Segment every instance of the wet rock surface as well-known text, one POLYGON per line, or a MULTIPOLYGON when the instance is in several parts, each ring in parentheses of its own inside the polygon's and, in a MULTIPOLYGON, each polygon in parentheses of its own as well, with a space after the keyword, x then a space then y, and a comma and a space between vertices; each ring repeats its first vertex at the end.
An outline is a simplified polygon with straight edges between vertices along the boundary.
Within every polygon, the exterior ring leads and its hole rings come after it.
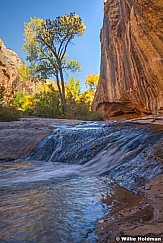
POLYGON ((115 188, 116 193, 111 197, 105 198, 106 203, 112 201, 114 206, 111 214, 98 224, 97 229, 99 236, 100 242, 110 242, 112 243, 117 242, 115 237, 121 237, 125 236, 132 237, 136 237, 140 236, 145 237, 163 237, 163 231, 162 233, 163 223, 163 212, 162 208, 163 204, 163 174, 157 176, 153 179, 140 190, 143 192, 142 196, 137 195, 133 193, 122 188, 115 188))
MULTIPOLYGON (((109 197, 104 198, 104 202, 108 203, 112 202, 113 206, 113 210, 109 216, 100 221, 97 226, 97 230, 99 237, 99 242, 117 243, 116 237, 121 237, 125 236, 132 237, 136 237, 140 236, 145 237, 163 237, 162 228, 163 230, 163 174, 160 174, 152 179, 147 183, 144 181, 142 186, 136 188, 139 189, 139 193, 134 194, 130 191, 127 190, 122 187, 115 186, 115 193, 112 197, 108 196, 109 197)), ((131 120, 134 122, 144 124, 154 124, 152 126, 156 132, 159 129, 161 132, 163 128, 163 116, 149 116, 141 118, 131 120), (158 127, 154 125, 155 124, 162 125, 158 127)), ((151 157, 149 155, 149 160, 154 157, 160 158, 162 162, 162 169, 163 167, 163 156, 162 143, 159 143, 156 149, 155 148, 151 157)), ((129 239, 128 242, 132 242, 132 238, 131 241, 129 239)), ((121 240, 118 241, 122 242, 121 240)))

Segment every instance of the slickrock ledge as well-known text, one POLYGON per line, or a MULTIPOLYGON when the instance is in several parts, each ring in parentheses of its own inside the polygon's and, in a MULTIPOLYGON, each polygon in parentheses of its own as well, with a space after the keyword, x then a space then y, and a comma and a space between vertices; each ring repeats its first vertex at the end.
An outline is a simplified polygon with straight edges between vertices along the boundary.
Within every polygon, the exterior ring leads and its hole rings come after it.
MULTIPOLYGON (((39 118, 21 118, 20 121, 6 122, 0 122, 0 160, 4 160, 6 161, 10 160, 14 160, 26 155, 31 152, 38 143, 52 131, 52 125, 61 125, 59 124, 67 125, 71 125, 73 126, 85 121, 78 120, 62 119, 39 118)), ((163 116, 149 116, 139 119, 133 119, 132 122, 140 123, 144 123, 156 125, 163 125, 163 116)))
POLYGON ((162 33, 163 24, 161 19, 163 15, 163 0, 129 0, 125 1, 111 0, 107 0, 104 4, 104 14, 103 27, 101 31, 101 63, 100 78, 93 105, 94 110, 102 112, 108 120, 113 118, 117 119, 129 119, 144 116, 144 114, 157 114, 163 112, 163 68, 162 70, 163 63, 162 58, 163 54, 162 33))
POLYGON ((46 136, 52 131, 52 125, 62 124, 69 125, 75 125, 80 123, 82 121, 78 120, 56 119, 34 118, 23 118, 19 121, 9 122, 0 122, 0 160, 8 161, 10 160, 14 160, 25 156, 32 151, 37 144, 46 136))

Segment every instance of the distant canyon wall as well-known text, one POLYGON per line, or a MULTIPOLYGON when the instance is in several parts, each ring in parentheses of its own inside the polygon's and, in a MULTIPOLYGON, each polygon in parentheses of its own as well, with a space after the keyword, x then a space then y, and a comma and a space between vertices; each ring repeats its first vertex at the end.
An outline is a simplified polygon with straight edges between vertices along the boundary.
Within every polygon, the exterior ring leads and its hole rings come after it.
POLYGON ((22 80, 18 72, 19 68, 24 64, 23 62, 14 51, 6 47, 1 39, 0 40, 0 85, 3 85, 8 93, 12 93, 11 94, 16 91, 33 92, 31 91, 35 90, 35 85, 34 83, 30 81, 26 82, 22 80))
POLYGON ((100 111, 105 115, 106 118, 116 117, 114 118, 131 118, 140 116, 146 114, 158 114, 159 112, 163 112, 163 64, 162 60, 163 48, 163 35, 162 37, 163 24, 162 20, 163 14, 163 0, 104 0, 104 15, 103 26, 101 32, 101 63, 100 78, 93 105, 93 110, 100 111))

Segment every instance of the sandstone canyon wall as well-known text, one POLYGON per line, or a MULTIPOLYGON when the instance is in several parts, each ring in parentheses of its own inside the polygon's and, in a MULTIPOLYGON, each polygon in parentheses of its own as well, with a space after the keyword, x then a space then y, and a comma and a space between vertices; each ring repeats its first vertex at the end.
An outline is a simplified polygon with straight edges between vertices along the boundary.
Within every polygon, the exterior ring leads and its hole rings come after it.
POLYGON ((101 41, 101 63, 100 78, 93 105, 93 110, 100 111, 108 118, 112 117, 119 118, 130 118, 140 116, 146 114, 158 114, 159 112, 163 112, 163 68, 162 64, 163 44, 162 45, 163 37, 162 35, 163 25, 162 19, 163 15, 163 0, 104 0, 104 19, 100 37, 101 41))
POLYGON ((8 92, 12 94, 14 91, 18 91, 31 92, 34 90, 35 90, 35 86, 32 82, 28 81, 28 82, 23 81, 18 73, 19 68, 23 65, 23 63, 16 53, 10 49, 6 48, 2 40, 0 38, 0 85, 3 85, 8 92))

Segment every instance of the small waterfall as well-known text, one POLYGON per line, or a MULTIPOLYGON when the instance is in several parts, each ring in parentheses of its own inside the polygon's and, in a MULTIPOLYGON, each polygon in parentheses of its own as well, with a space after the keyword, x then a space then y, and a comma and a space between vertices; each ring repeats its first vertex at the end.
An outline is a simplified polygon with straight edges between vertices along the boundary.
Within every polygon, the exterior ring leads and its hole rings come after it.
POLYGON ((76 167, 71 168, 69 174, 72 175, 72 174, 80 176, 91 175, 107 175, 117 182, 129 189, 134 189, 139 183, 134 181, 140 178, 139 182, 142 183, 154 176, 162 172, 162 167, 161 158, 159 162, 152 154, 163 141, 163 133, 161 128, 156 131, 147 126, 139 124, 136 125, 129 122, 116 123, 105 124, 107 123, 94 123, 88 122, 74 127, 68 126, 54 126, 54 130, 52 134, 43 140, 27 158, 28 161, 41 161, 58 162, 67 165, 79 165, 76 167))

